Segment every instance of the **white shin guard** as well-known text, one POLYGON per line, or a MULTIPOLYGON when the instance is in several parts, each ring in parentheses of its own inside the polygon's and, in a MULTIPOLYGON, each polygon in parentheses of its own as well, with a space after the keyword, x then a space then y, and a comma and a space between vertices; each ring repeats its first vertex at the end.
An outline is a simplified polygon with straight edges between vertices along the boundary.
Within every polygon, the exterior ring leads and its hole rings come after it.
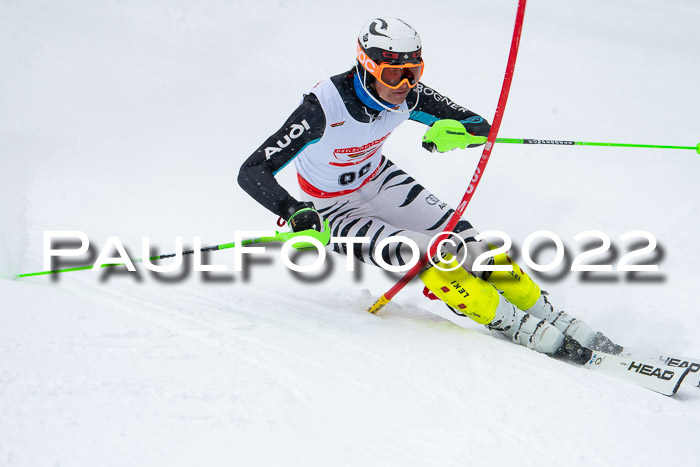
POLYGON ((522 345, 542 353, 553 354, 561 347, 564 341, 564 334, 545 320, 523 311, 514 306, 501 295, 494 320, 486 327, 510 338, 514 343, 522 345))
POLYGON ((536 317, 545 320, 550 323, 565 335, 569 336, 580 343, 583 347, 590 347, 594 340, 596 334, 587 324, 563 311, 556 312, 543 293, 534 305, 525 311, 536 317))

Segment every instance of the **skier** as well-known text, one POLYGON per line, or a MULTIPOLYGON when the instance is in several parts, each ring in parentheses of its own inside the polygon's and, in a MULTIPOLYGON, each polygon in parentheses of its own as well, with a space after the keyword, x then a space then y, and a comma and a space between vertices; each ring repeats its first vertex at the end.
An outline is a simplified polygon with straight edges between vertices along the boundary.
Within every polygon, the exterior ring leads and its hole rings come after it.
MULTIPOLYGON (((478 146, 473 136, 487 136, 491 127, 483 117, 461 106, 419 81, 424 69, 421 39, 412 27, 397 18, 374 18, 362 28, 358 38, 356 64, 352 69, 320 82, 309 91, 281 128, 264 142, 242 165, 238 179, 240 186, 262 205, 288 223, 294 232, 310 229, 322 231, 325 218, 334 237, 366 237, 369 243, 353 244, 350 252, 345 244, 332 244, 333 251, 354 255, 362 261, 377 265, 375 247, 384 238, 400 235, 413 240, 425 254, 430 238, 442 231, 454 211, 383 155, 382 146, 393 130, 408 119, 430 126, 423 139, 423 146, 431 152, 478 146), (291 161, 295 163, 302 199, 297 200, 278 184, 274 176, 291 161)), ((491 248, 487 242, 474 240, 478 230, 462 219, 453 230, 465 243, 446 247, 439 257, 441 267, 428 266, 420 275, 427 289, 447 304, 455 313, 465 315, 519 344, 553 356, 583 362, 591 353, 580 346, 616 353, 623 350, 581 321, 562 311, 556 311, 538 285, 504 253, 491 257, 490 262, 500 265, 512 264, 513 272, 474 271, 474 259, 491 248), (466 255, 463 267, 457 267, 457 258, 466 255)), ((402 265, 411 255, 404 244, 392 243, 381 251, 382 260, 391 265, 402 265)))

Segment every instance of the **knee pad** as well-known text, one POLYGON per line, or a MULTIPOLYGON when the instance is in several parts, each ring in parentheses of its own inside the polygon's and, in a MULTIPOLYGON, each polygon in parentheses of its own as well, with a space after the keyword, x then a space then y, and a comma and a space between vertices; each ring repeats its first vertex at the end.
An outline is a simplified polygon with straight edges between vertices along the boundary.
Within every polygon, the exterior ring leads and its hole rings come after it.
POLYGON ((441 268, 449 269, 456 268, 448 271, 433 266, 422 272, 419 276, 427 288, 440 299, 455 310, 469 317, 479 324, 488 324, 492 322, 496 314, 496 310, 499 304, 500 296, 497 290, 490 284, 469 274, 466 270, 460 267, 452 255, 447 254, 443 256, 446 262, 438 263, 441 268))
POLYGON ((527 310, 533 306, 540 297, 541 293, 540 288, 507 254, 504 253, 494 256, 494 265, 512 265, 512 271, 493 271, 487 279, 495 288, 502 292, 506 299, 517 307, 522 310, 527 310))

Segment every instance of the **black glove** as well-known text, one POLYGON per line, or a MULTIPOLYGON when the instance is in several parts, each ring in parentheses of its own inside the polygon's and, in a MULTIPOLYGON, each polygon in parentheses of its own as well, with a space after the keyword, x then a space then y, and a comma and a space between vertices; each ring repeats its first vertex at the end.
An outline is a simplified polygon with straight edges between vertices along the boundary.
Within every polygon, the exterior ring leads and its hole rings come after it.
POLYGON ((295 232, 311 229, 321 232, 323 228, 323 221, 319 213, 314 208, 313 202, 299 202, 295 207, 295 212, 291 215, 287 221, 288 224, 292 229, 295 232))
POLYGON ((430 152, 436 152, 437 150, 437 148, 434 142, 428 142, 424 140, 422 143, 422 147, 430 152))

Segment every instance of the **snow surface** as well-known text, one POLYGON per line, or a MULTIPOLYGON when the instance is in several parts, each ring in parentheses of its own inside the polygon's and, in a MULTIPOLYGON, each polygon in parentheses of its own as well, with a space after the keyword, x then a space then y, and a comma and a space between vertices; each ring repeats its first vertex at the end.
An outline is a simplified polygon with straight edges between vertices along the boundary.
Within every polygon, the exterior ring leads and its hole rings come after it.
MULTIPOLYGON (((449 316, 443 305, 425 300, 414 282, 375 317, 363 311, 395 281, 381 270, 357 265, 357 272, 346 272, 344 257, 329 258, 323 273, 294 275, 281 264, 277 247, 249 263, 247 273, 235 271, 232 249, 207 256, 210 263, 228 266, 229 272, 204 274, 184 267, 169 275, 117 269, 0 281, 0 465, 42 466, 205 465, 442 465, 591 466, 700 465, 700 390, 687 386, 670 398, 548 358, 493 336, 477 324, 449 316)), ((85 231, 96 250, 117 235, 133 256, 141 256, 141 237, 148 236, 161 253, 173 251, 178 234, 190 245, 197 235, 205 245, 232 242, 234 231, 275 230, 274 217, 249 198, 235 183, 239 165, 289 114, 305 91, 322 79, 352 66, 357 30, 374 15, 396 15, 415 26, 422 36, 427 66, 423 81, 492 120, 500 90, 516 9, 516 1, 448 0, 432 6, 414 0, 333 2, 323 1, 71 1, 1 0, 0 5, 0 222, 0 274, 42 271, 44 230, 85 231)), ((611 236, 615 254, 598 259, 613 265, 631 247, 618 236, 639 228, 653 233, 660 245, 640 261, 659 264, 659 273, 573 273, 567 269, 534 276, 555 302, 623 344, 699 357, 697 298, 700 158, 694 151, 505 145, 496 145, 489 167, 466 215, 480 230, 502 229, 513 238, 516 255, 529 233, 549 229, 565 241, 568 264, 583 248, 572 237, 592 228, 611 236)), ((697 90, 700 6, 695 0, 533 1, 529 5, 512 89, 500 136, 694 146, 699 136, 697 90)), ((423 126, 408 122, 385 144, 385 153, 442 199, 455 204, 461 197, 482 150, 433 155, 419 148, 423 126)), ((296 194, 291 167, 279 179, 296 194)), ((553 251, 546 247, 537 258, 544 264, 553 251)))

